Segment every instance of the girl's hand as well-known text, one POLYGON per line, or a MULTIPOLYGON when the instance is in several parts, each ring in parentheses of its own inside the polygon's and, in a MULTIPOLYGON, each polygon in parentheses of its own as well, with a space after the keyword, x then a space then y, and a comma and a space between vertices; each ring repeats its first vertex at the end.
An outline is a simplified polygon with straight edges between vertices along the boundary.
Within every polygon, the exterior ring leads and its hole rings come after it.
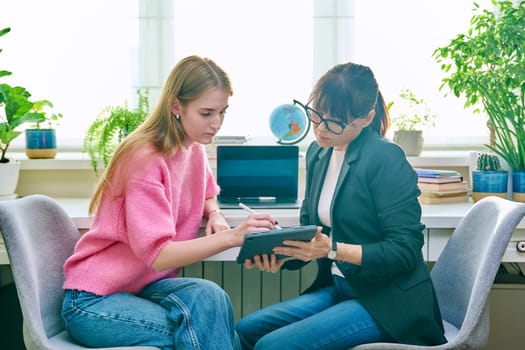
POLYGON ((307 262, 319 258, 326 257, 328 252, 331 250, 331 238, 321 232, 321 227, 318 227, 316 234, 312 240, 308 242, 298 241, 284 241, 283 246, 275 247, 272 253, 277 254, 284 255, 307 262))
POLYGON ((248 215, 246 219, 240 224, 236 227, 231 230, 234 236, 234 246, 241 246, 244 240, 244 236, 248 233, 264 231, 275 229, 275 225, 278 223, 268 214, 264 213, 253 213, 248 215))
POLYGON ((214 234, 214 233, 230 229, 230 227, 222 213, 219 211, 213 211, 209 214, 205 230, 205 234, 208 235, 214 234))
POLYGON ((250 269, 257 268, 263 272, 270 272, 275 273, 279 271, 285 262, 292 258, 285 258, 277 259, 277 257, 274 253, 268 256, 268 254, 264 254, 261 256, 254 256, 253 261, 246 259, 244 264, 245 268, 250 269))

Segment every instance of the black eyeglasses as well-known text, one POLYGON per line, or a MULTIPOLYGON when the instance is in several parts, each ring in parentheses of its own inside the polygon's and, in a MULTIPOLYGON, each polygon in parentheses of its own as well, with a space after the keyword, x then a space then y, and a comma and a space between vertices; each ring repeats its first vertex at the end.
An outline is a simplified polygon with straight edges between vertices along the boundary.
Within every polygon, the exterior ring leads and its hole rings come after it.
POLYGON ((334 134, 338 135, 342 134, 345 128, 350 125, 334 119, 324 118, 320 112, 294 99, 293 103, 301 106, 305 111, 305 113, 309 120, 316 125, 321 125, 319 124, 324 123, 326 129, 334 134))

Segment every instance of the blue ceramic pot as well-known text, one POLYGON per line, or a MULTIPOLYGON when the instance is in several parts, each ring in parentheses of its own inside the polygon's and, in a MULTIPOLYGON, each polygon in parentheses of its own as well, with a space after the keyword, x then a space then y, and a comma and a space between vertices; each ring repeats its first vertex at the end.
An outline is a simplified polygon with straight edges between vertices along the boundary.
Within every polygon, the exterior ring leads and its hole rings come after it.
POLYGON ((512 175, 512 182, 513 180, 512 188, 513 190, 512 197, 514 201, 523 202, 525 202, 525 171, 514 171, 512 175))
POLYGON ((57 152, 56 137, 56 133, 55 129, 25 129, 26 143, 26 154, 29 158, 33 159, 38 158, 54 158, 57 152))
POLYGON ((513 192, 525 193, 525 171, 514 171, 512 175, 513 192))
POLYGON ((508 175, 507 171, 472 171, 473 179, 473 192, 496 193, 507 193, 508 175))

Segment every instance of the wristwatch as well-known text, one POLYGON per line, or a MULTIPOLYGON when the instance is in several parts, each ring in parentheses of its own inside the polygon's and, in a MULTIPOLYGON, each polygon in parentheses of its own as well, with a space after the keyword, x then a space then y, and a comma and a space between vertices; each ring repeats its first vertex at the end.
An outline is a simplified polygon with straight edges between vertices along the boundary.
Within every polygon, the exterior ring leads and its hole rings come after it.
POLYGON ((327 257, 327 258, 331 260, 335 260, 337 255, 337 244, 336 242, 332 244, 332 249, 328 252, 327 257))

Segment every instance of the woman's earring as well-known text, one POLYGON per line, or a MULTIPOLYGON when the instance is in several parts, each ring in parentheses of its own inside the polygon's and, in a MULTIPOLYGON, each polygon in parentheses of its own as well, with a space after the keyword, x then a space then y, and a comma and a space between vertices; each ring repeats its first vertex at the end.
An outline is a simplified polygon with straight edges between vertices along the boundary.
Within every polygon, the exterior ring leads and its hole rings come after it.
POLYGON ((173 114, 176 119, 179 120, 180 120, 180 115, 176 114, 173 114))

